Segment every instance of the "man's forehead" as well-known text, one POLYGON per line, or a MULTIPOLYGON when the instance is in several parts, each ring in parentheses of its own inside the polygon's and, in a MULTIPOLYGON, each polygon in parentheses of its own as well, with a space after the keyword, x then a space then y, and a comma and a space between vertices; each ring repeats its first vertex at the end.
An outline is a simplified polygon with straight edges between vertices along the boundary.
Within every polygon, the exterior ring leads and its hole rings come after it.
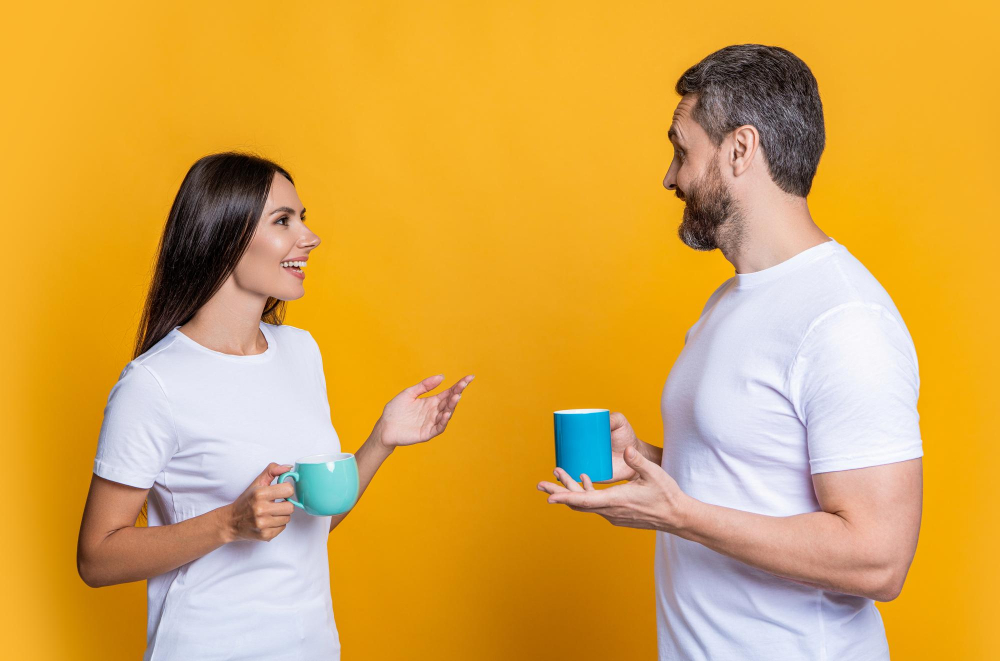
POLYGON ((669 130, 668 135, 672 137, 679 135, 683 138, 688 132, 689 123, 691 120, 691 113, 696 100, 692 95, 685 95, 678 104, 674 112, 671 126, 669 130))

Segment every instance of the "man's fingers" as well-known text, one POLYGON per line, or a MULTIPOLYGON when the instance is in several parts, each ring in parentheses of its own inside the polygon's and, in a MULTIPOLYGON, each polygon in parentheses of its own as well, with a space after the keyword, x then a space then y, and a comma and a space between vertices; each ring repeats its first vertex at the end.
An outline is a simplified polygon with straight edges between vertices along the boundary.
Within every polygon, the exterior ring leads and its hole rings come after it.
POLYGON ((559 493, 568 492, 568 489, 560 485, 547 481, 543 481, 539 482, 537 486, 538 490, 551 494, 559 493))
POLYGON ((653 467, 660 468, 647 459, 633 447, 629 447, 624 450, 623 456, 625 463, 636 471, 641 477, 646 478, 650 477, 653 467))
POLYGON ((565 485, 569 491, 578 492, 582 492, 583 488, 563 469, 557 467, 554 472, 555 475, 563 485, 565 485))
POLYGON ((550 504, 564 504, 573 507, 587 510, 591 510, 599 506, 595 497, 602 493, 598 491, 585 492, 581 490, 579 491, 569 491, 553 494, 549 496, 547 502, 550 504))
POLYGON ((586 491, 593 491, 595 490, 592 482, 588 475, 584 473, 585 474, 581 474, 581 478, 583 489, 586 491))
POLYGON ((626 417, 622 413, 618 412, 612 412, 610 415, 610 425, 611 431, 615 431, 615 430, 628 424, 626 417))

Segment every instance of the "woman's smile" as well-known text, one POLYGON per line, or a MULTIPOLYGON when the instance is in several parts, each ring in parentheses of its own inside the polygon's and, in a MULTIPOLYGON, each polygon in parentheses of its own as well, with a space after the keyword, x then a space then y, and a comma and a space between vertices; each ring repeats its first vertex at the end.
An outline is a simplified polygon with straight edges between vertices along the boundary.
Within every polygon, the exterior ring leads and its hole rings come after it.
POLYGON ((282 269, 287 272, 300 279, 305 279, 305 274, 303 270, 307 265, 308 257, 299 257, 292 260, 285 261, 281 263, 282 269))

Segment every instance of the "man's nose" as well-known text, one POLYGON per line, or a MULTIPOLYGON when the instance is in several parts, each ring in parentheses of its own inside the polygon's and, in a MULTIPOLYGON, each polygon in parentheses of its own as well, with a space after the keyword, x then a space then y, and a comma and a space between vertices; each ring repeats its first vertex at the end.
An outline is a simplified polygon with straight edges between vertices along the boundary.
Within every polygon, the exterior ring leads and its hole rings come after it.
POLYGON ((675 190, 677 186, 675 162, 672 162, 663 180, 663 186, 668 190, 675 190))

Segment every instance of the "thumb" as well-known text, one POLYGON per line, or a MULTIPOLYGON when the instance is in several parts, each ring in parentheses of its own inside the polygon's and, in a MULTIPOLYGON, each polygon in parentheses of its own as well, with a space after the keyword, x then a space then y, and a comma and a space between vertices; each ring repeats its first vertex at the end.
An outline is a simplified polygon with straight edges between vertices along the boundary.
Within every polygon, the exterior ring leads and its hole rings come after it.
POLYGON ((407 393, 414 397, 418 397, 423 394, 437 387, 444 379, 444 375, 442 374, 437 375, 426 378, 419 383, 406 389, 407 393))
POLYGON ((641 477, 649 477, 653 464, 633 447, 627 447, 624 453, 624 459, 627 465, 634 469, 641 477))
POLYGON ((280 465, 275 462, 271 462, 264 470, 254 481, 253 486, 261 486, 259 487, 269 486, 272 480, 276 477, 292 469, 292 467, 288 465, 280 465))

